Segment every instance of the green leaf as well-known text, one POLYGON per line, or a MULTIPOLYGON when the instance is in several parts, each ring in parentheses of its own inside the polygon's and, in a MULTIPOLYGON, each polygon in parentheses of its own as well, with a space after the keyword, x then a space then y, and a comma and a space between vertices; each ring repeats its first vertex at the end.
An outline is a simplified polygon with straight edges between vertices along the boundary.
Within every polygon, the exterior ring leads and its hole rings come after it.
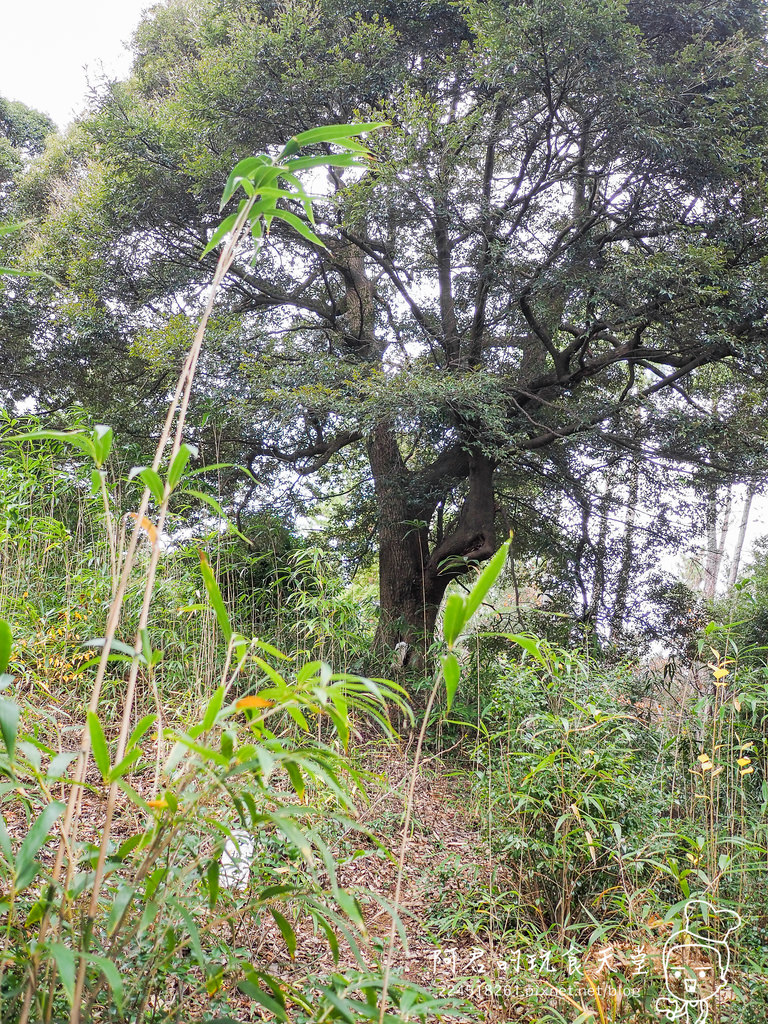
MULTIPOLYGON (((194 497, 210 506, 219 516, 224 517, 224 513, 218 500, 211 495, 205 493, 195 489, 185 488, 180 493, 194 497)), ((238 535, 242 537, 238 530, 238 535)))
POLYGON ((48 949, 56 965, 67 1000, 71 1007, 73 1003, 75 987, 75 953, 62 943, 53 942, 48 945, 48 949))
POLYGON ((132 901, 134 896, 134 887, 123 882, 119 886, 113 898, 107 922, 107 935, 111 936, 119 926, 122 918, 125 911, 132 901))
MULTIPOLYGON (((356 1001, 355 1002, 349 1001, 338 995, 331 988, 325 987, 322 991, 324 998, 334 1006, 339 1013, 333 1016, 339 1016, 350 1024, 354 1024, 360 1008, 360 1004, 356 1001)), ((378 1013, 375 1018, 378 1019, 378 1013)))
POLYGON ((365 929, 365 922, 358 901, 349 893, 342 889, 336 890, 336 898, 340 907, 350 920, 357 924, 361 929, 365 929))
POLYGON ((170 906, 174 907, 186 925, 189 938, 189 944, 195 959, 206 974, 207 963, 205 955, 203 950, 198 927, 191 913, 176 898, 170 898, 168 902, 170 906))
POLYGON ((16 435, 7 439, 14 441, 27 441, 48 439, 56 440, 73 445, 96 462, 97 458, 97 453, 92 439, 81 432, 77 431, 37 430, 21 435, 16 435))
POLYGON ((200 724, 190 729, 189 734, 194 738, 212 728, 222 707, 225 694, 225 688, 222 684, 216 690, 209 701, 202 720, 200 724))
POLYGON ((299 766, 294 761, 285 761, 284 766, 288 774, 297 797, 302 800, 305 790, 304 780, 299 766))
POLYGON ((77 757, 77 753, 73 751, 65 751, 52 757, 46 771, 46 779, 53 780, 57 780, 62 779, 69 766, 72 762, 77 757))
MULTIPOLYGON (((123 642, 113 638, 110 645, 110 652, 117 652, 131 660, 138 657, 141 661, 144 657, 133 647, 123 642)), ((83 642, 82 647, 104 647, 106 643, 106 638, 96 638, 83 642)))
POLYGON ((23 270, 6 266, 0 266, 0 275, 18 277, 23 277, 33 279, 44 279, 49 281, 59 287, 64 287, 64 285, 53 277, 45 272, 32 270, 23 270))
POLYGON ((283 653, 272 645, 265 641, 255 639, 251 642, 254 647, 264 651, 279 660, 288 661, 293 660, 290 656, 283 653))
POLYGON ((12 632, 8 623, 4 620, 0 619, 0 675, 5 673, 10 660, 12 645, 12 632))
POLYGON ((300 147, 316 144, 352 138, 365 132, 374 131, 386 126, 388 122, 370 122, 366 123, 322 126, 299 133, 290 141, 295 143, 300 147))
POLYGON ((466 600, 466 622, 470 619, 480 606, 501 573, 506 563, 512 538, 511 537, 502 545, 486 566, 473 586, 466 600))
POLYGON ((447 710, 450 710, 457 690, 460 677, 460 669, 458 661, 455 655, 451 652, 442 658, 442 671, 446 686, 447 710))
POLYGON ((255 193, 266 196, 268 195, 275 182, 284 174, 285 168, 281 162, 268 161, 247 176, 247 180, 252 186, 255 193))
POLYGON ((542 641, 538 638, 532 635, 522 634, 512 634, 504 633, 503 636, 520 646, 540 664, 546 668, 547 662, 540 649, 542 641))
POLYGON ((87 961, 95 965, 104 976, 111 991, 118 1014, 122 1014, 122 1009, 124 994, 124 988, 122 979, 119 971, 113 961, 105 957, 91 953, 86 954, 87 961))
POLYGON ((367 161, 362 161, 359 156, 351 154, 338 154, 327 156, 301 157, 295 159, 288 162, 287 166, 293 171, 327 166, 330 167, 368 167, 367 161))
POLYGON ((91 496, 95 496, 100 493, 103 481, 106 479, 106 473, 100 469, 93 469, 90 474, 91 478, 91 496))
POLYGON ((135 748, 129 751, 121 761, 109 770, 107 777, 105 781, 112 783, 127 773, 135 762, 139 760, 143 755, 141 749, 135 748))
POLYGON ((247 996, 274 1015, 278 1020, 284 1022, 288 1021, 288 1017, 286 1011, 273 997, 267 995, 254 981, 245 979, 238 982, 238 988, 247 996))
POLYGON ((295 892, 296 886, 284 883, 270 886, 260 891, 258 895, 258 901, 265 902, 279 896, 287 895, 295 892))
POLYGON ((13 852, 11 840, 5 822, 4 817, 0 814, 0 848, 9 866, 13 861, 13 852))
POLYGON ((264 155, 246 158, 238 162, 231 171, 223 192, 219 208, 222 210, 242 180, 252 174, 259 166, 272 164, 270 160, 266 155, 264 155))
POLYGON ((19 707, 15 702, 5 699, 0 699, 0 734, 10 759, 12 762, 15 755, 15 751, 18 732, 18 726, 20 715, 20 711, 19 707))
POLYGON ((295 956, 297 945, 297 941, 295 933, 292 927, 284 916, 270 905, 269 910, 279 929, 289 951, 291 958, 295 956))
POLYGON ((87 711, 87 721, 91 743, 94 760, 104 782, 108 781, 110 770, 110 758, 107 744, 103 730, 96 714, 91 711, 87 711))
POLYGON ((206 556, 200 548, 199 555, 204 583, 210 602, 215 614, 220 628, 228 643, 232 635, 232 627, 220 589, 206 556))
POLYGON ((326 249, 327 247, 324 242, 298 217, 289 211, 279 209, 274 211, 274 217, 284 221, 294 228, 297 232, 309 241, 326 249))
POLYGON ((210 252, 231 232, 234 227, 239 215, 239 211, 224 219, 215 230, 208 243, 201 254, 200 259, 202 259, 210 252))
POLYGON ((149 714, 142 717, 134 728, 129 737, 126 749, 129 750, 136 745, 158 718, 156 714, 149 714))
POLYGON ((113 441, 113 431, 111 427, 101 424, 95 426, 91 438, 95 454, 95 461, 98 468, 101 468, 106 461, 110 453, 113 441))
POLYGON ((220 866, 218 860, 212 860, 209 864, 206 873, 208 888, 208 903, 211 910, 215 907, 218 897, 220 889, 220 884, 219 880, 220 874, 220 866))
POLYGON ((134 789, 122 779, 117 779, 117 785, 128 797, 134 805, 142 808, 148 814, 151 810, 146 800, 134 789))
POLYGON ((196 458, 198 454, 198 448, 194 445, 186 443, 181 444, 170 468, 168 476, 168 484, 171 491, 175 488, 183 475, 187 464, 190 458, 196 458))
POLYGON ((453 646, 467 620, 466 603, 461 595, 454 593, 447 598, 443 615, 443 632, 444 638, 449 647, 453 646))
POLYGON ((0 224, 0 237, 7 235, 16 233, 22 230, 22 229, 31 222, 28 220, 25 221, 17 222, 8 222, 0 224))
POLYGON ((51 827, 64 811, 66 805, 60 801, 54 801, 46 806, 40 815, 31 827, 18 852, 15 863, 15 878, 14 887, 17 893, 26 888, 34 879, 40 866, 35 860, 37 854, 49 837, 51 827))
POLYGON ((165 487, 159 475, 153 468, 138 466, 131 469, 128 476, 129 481, 138 477, 149 490, 153 498, 158 506, 162 504, 164 497, 165 487))

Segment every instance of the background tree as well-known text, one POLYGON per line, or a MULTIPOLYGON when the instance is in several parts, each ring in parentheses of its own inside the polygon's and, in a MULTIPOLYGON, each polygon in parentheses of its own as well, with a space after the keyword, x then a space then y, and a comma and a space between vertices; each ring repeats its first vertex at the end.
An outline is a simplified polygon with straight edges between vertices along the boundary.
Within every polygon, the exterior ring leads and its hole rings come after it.
POLYGON ((48 116, 17 101, 10 101, 0 96, 0 196, 6 194, 10 184, 29 159, 43 151, 47 136, 56 131, 56 126, 48 116))
POLYGON ((77 291, 78 299, 50 296, 41 319, 39 284, 14 292, 0 326, 0 338, 24 370, 14 385, 58 405, 75 396, 142 431, 140 409, 154 406, 174 372, 173 363, 211 270, 199 257, 214 225, 221 183, 236 159, 275 144, 315 123, 387 118, 392 126, 374 139, 379 159, 363 177, 340 166, 317 186, 329 195, 317 208, 326 251, 276 226, 255 269, 244 259, 233 268, 204 369, 197 422, 218 423, 218 443, 240 452, 263 481, 301 480, 287 501, 303 501, 341 476, 358 487, 375 525, 379 561, 382 641, 429 639, 446 586, 496 549, 499 524, 521 525, 501 506, 499 495, 530 494, 533 513, 579 499, 565 466, 585 458, 585 444, 631 452, 640 414, 644 450, 708 463, 717 410, 692 413, 687 398, 701 368, 713 363, 762 379, 765 365, 765 193, 762 170, 766 119, 765 28, 760 3, 666 4, 613 0, 461 3, 207 0, 156 8, 136 32, 133 76, 115 86, 57 154, 37 164, 18 186, 18 211, 45 214, 30 255, 77 291))

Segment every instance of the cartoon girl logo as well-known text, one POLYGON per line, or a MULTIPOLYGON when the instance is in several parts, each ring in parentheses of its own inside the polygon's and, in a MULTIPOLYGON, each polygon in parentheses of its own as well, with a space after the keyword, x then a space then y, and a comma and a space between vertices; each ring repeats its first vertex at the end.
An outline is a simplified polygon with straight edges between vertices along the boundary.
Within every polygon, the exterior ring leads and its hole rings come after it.
POLYGON ((705 900, 690 900, 684 905, 682 924, 666 941, 663 953, 663 966, 667 995, 659 997, 656 1002, 656 1010, 672 1024, 705 1024, 712 1000, 725 986, 730 960, 730 949, 726 940, 742 923, 739 915, 734 911, 717 908, 705 900), (710 934, 701 934, 691 922, 693 917, 708 922, 708 926, 714 933, 716 924, 719 939, 710 934))

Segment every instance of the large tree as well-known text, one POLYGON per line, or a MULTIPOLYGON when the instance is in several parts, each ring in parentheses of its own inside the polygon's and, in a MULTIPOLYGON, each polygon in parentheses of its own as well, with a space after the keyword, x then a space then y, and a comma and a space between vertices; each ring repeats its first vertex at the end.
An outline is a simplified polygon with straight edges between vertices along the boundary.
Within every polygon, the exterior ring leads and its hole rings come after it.
MULTIPOLYGON (((17 186, 20 212, 45 212, 32 248, 35 259, 78 294, 41 304, 39 284, 11 295, 1 336, 30 380, 41 354, 47 367, 36 391, 54 403, 76 394, 96 405, 112 387, 137 423, 136 405, 155 402, 179 353, 213 263, 198 257, 215 223, 222 182, 234 162, 320 122, 384 119, 391 125, 370 140, 378 157, 368 173, 339 171, 316 185, 329 196, 316 207, 325 250, 277 226, 253 266, 246 251, 231 273, 209 348, 199 400, 259 473, 270 465, 302 476, 312 488, 358 476, 360 503, 373 512, 379 560, 383 642, 429 636, 447 584, 494 551, 505 512, 497 497, 533 486, 568 490, 567 472, 584 444, 637 451, 637 423, 643 423, 643 450, 677 454, 668 427, 680 423, 699 369, 715 362, 761 380, 766 366, 766 199, 762 161, 768 121, 764 5, 759 2, 619 0, 415 2, 411 0, 180 0, 153 10, 136 33, 133 76, 115 85, 70 138, 68 161, 42 162, 17 186)), ((707 462, 708 450, 687 431, 679 452, 707 462)))

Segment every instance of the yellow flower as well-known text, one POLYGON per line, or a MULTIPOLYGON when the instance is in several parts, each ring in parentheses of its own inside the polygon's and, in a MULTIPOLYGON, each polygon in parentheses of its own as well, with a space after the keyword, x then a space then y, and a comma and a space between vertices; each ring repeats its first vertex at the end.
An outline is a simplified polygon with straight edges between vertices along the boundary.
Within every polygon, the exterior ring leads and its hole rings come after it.
POLYGON ((740 757, 737 759, 737 763, 740 767, 744 767, 752 763, 750 757, 740 757))
POLYGON ((167 809, 169 805, 165 799, 155 799, 147 801, 148 806, 154 809, 160 810, 167 809))

